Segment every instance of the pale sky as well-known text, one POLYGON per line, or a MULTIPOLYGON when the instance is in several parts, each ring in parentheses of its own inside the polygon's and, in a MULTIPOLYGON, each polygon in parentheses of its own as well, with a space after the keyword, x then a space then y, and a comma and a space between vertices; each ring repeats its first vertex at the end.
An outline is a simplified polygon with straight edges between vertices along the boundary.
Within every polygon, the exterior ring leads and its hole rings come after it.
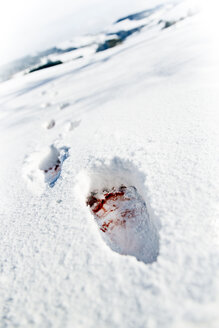
POLYGON ((122 16, 136 11, 145 9, 149 3, 153 6, 163 0, 6 0, 1 2, 0 7, 0 65, 35 51, 45 49, 52 46, 73 36, 91 32, 95 32, 102 29, 116 19, 122 16))

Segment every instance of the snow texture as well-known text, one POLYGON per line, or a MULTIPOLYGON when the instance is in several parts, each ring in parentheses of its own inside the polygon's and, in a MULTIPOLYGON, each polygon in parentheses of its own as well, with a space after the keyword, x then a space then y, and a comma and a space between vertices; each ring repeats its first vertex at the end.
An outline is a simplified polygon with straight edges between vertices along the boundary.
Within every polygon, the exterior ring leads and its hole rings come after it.
MULTIPOLYGON (((194 7, 191 1, 162 2, 160 7, 147 0, 142 12, 129 13, 96 36, 80 36, 77 40, 77 56, 83 56, 75 60, 72 52, 56 55, 64 64, 27 74, 20 74, 0 84, 0 147, 1 151, 0 174, 1 223, 0 236, 0 327, 26 327, 111 328, 115 327, 136 328, 195 328, 199 327, 218 328, 219 324, 219 180, 219 166, 218 143, 219 139, 218 48, 215 40, 218 33, 211 27, 212 17, 194 7), (92 195, 104 206, 107 215, 98 222, 98 212, 89 200, 92 195), (121 230, 110 211, 114 204, 117 220, 129 226, 128 230, 121 230), (109 41, 105 50, 96 52, 100 44, 105 45, 107 40, 125 38, 119 42, 109 41), (45 128, 53 119, 55 123, 52 129, 45 128), (111 219, 116 229, 106 228, 111 219), (127 243, 125 232, 134 242, 127 243), (123 33, 137 28, 134 33, 123 33)), ((74 40, 69 40, 68 47, 74 47, 74 40)))

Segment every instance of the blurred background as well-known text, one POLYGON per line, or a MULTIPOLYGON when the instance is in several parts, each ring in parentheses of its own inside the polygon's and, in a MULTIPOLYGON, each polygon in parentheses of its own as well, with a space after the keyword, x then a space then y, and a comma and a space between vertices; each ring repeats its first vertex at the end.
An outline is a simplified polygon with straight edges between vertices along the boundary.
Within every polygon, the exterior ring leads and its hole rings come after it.
POLYGON ((124 15, 145 9, 149 5, 154 6, 162 1, 158 0, 112 0, 108 1, 104 0, 21 0, 17 1, 11 0, 1 1, 0 10, 0 66, 13 60, 22 57, 35 51, 40 51, 46 49, 74 36, 89 33, 95 33, 99 31, 114 20, 124 15))
POLYGON ((190 7, 194 3, 203 8, 205 13, 203 20, 203 33, 207 33, 207 37, 212 39, 214 43, 217 38, 218 24, 217 14, 219 6, 217 0, 133 0, 61 0, 8 0, 0 4, 0 81, 6 80, 14 74, 39 62, 39 59, 49 54, 42 53, 38 53, 58 45, 62 42, 69 40, 77 36, 82 36, 88 34, 94 34, 102 31, 115 21, 121 17, 141 11, 147 8, 152 8, 165 3, 173 3, 188 2, 190 7), (14 61, 21 58, 23 62, 19 61, 14 61), (32 58, 26 58, 27 55, 32 58))

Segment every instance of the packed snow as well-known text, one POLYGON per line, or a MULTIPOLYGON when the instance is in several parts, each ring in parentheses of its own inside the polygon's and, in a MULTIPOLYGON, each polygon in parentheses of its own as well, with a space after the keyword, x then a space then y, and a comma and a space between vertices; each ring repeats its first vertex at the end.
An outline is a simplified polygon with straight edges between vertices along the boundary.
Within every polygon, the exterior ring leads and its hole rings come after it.
POLYGON ((218 143, 219 139, 218 50, 206 15, 189 1, 165 2, 150 8, 146 3, 146 9, 120 18, 97 35, 80 36, 62 44, 67 47, 77 46, 77 50, 56 55, 51 60, 61 60, 62 64, 33 72, 22 71, 11 79, 0 84, 0 143, 1 155, 0 172, 1 224, 0 235, 0 327, 47 327, 92 328, 101 327, 150 328, 219 327, 219 321, 219 182, 219 165, 218 143))

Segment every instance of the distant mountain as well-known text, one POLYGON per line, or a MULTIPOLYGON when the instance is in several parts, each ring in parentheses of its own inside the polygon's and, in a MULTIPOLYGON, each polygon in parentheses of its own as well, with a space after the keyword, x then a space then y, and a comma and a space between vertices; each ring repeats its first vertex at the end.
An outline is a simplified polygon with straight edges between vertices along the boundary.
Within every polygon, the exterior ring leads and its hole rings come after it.
POLYGON ((164 6, 160 4, 159 6, 123 17, 114 22, 108 29, 101 33, 94 35, 87 35, 67 41, 65 42, 65 46, 56 46, 37 53, 33 55, 29 55, 14 61, 4 66, 0 67, 0 82, 9 79, 18 73, 22 73, 26 74, 30 73, 64 63, 64 62, 82 58, 88 54, 90 55, 104 51, 119 45, 133 34, 138 32, 145 27, 149 27, 160 25, 160 29, 165 29, 174 25, 179 21, 183 20, 186 16, 181 16, 174 20, 168 20, 164 19, 162 10, 164 6), (68 52, 70 55, 66 56, 68 52))

